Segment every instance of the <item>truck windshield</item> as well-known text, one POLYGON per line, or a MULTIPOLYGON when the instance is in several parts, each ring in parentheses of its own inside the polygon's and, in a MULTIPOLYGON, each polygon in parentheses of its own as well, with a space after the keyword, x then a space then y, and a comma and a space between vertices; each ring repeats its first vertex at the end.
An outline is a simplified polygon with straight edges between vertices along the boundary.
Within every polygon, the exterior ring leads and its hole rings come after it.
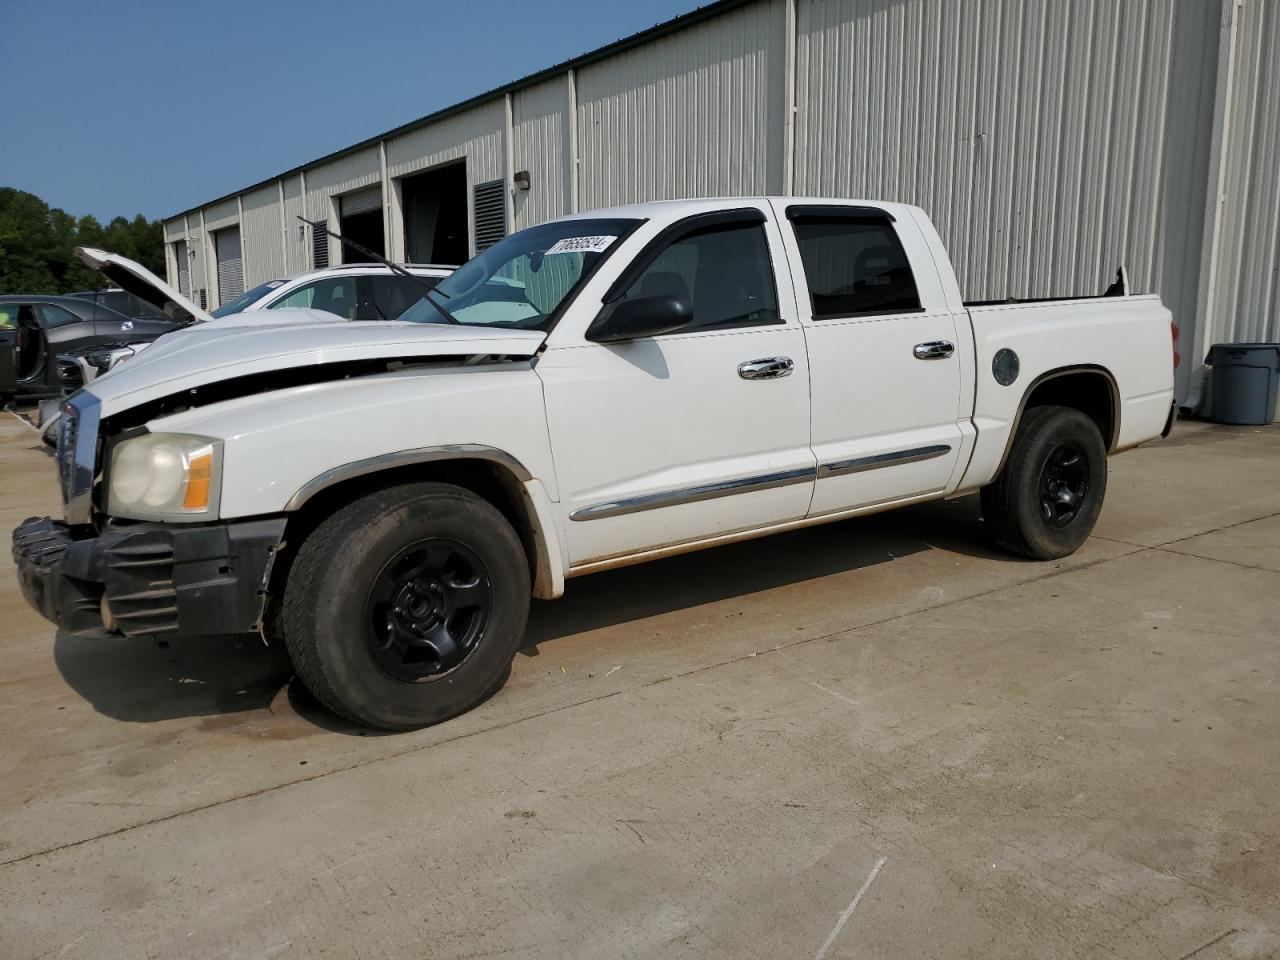
POLYGON ((447 322, 446 317, 427 300, 428 296, 462 324, 545 330, 559 307, 617 243, 641 221, 630 219, 578 219, 547 223, 514 233, 482 252, 444 280, 398 318, 402 321, 425 323, 447 322))
POLYGON ((283 280, 272 280, 254 287, 222 305, 211 313, 213 317, 220 318, 244 311, 248 307, 282 285, 283 280))

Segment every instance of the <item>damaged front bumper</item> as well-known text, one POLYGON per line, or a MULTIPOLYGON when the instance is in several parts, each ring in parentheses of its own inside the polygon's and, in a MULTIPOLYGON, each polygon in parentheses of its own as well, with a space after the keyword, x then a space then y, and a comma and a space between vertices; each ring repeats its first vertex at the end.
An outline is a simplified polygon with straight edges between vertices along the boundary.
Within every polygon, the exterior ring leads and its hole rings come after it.
POLYGON ((13 531, 12 551, 21 590, 28 602, 47 619, 70 633, 115 632, 130 636, 208 635, 252 632, 260 629, 273 558, 282 543, 286 519, 277 518, 212 525, 188 526, 140 523, 108 528, 98 534, 89 526, 73 526, 48 518, 30 518, 13 531))

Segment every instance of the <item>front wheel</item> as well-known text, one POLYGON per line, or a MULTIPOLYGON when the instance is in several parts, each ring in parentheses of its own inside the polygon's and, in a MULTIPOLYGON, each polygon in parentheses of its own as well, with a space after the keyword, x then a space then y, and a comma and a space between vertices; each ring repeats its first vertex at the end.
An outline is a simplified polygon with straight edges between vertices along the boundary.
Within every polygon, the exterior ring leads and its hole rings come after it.
POLYGON ((493 505, 463 488, 441 483, 415 483, 388 488, 355 501, 323 521, 303 543, 288 576, 283 605, 283 636, 298 676, 315 697, 335 712, 361 724, 392 730, 412 729, 447 720, 478 704, 502 687, 525 630, 531 595, 528 563, 516 531, 493 505))
POLYGON ((1007 460, 998 478, 981 492, 983 518, 996 542, 1006 549, 1037 559, 1057 559, 1074 553, 1090 535, 1103 505, 1107 480, 1106 448, 1097 424, 1079 410, 1060 406, 1038 406, 1025 411, 1007 460))

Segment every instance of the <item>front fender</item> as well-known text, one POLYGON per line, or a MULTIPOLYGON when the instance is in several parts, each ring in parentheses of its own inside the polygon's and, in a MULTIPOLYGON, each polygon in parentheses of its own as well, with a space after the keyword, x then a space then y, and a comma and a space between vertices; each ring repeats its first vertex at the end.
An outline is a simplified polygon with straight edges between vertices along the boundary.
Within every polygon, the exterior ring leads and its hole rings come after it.
POLYGON ((412 369, 251 395, 159 418, 147 424, 152 431, 189 432, 220 439, 224 446, 220 517, 226 519, 286 512, 298 506, 323 478, 340 477, 343 471, 376 464, 395 454, 431 456, 431 451, 486 449, 519 464, 527 477, 539 479, 551 500, 559 499, 539 379, 526 362, 439 369, 412 369))

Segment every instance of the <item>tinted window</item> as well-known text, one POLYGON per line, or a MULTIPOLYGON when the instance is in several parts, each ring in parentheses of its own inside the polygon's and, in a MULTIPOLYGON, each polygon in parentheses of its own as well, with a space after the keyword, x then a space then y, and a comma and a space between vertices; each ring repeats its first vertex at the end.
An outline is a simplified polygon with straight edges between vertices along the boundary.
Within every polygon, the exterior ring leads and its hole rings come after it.
POLYGON ((160 310, 130 293, 123 291, 106 291, 98 294, 97 301, 99 305, 104 306, 128 317, 162 320, 168 319, 160 310))
POLYGON ((879 220, 854 219, 842 220, 824 218, 812 220, 801 219, 793 224, 808 284, 815 319, 864 314, 880 314, 920 309, 918 293, 906 255, 890 223, 879 220))
POLYGON ((357 304, 356 280, 352 277, 334 277, 319 280, 305 285, 279 300, 269 305, 267 309, 292 308, 310 308, 329 312, 349 320, 355 319, 357 304))
POLYGON ((283 281, 279 280, 272 280, 254 287, 224 304, 210 314, 214 317, 219 318, 241 312, 282 285, 283 281))
POLYGON ((402 317, 405 321, 435 323, 446 320, 432 304, 442 305, 459 323, 543 330, 548 329, 563 303, 638 222, 630 219, 583 219, 550 222, 522 230, 494 244, 439 283, 434 291, 421 298, 402 317))
POLYGON ((395 320, 421 298, 427 290, 435 287, 441 278, 431 277, 419 277, 415 281, 399 275, 369 277, 370 293, 377 318, 395 320))
POLYGON ((59 327, 68 324, 80 322, 81 318, 62 307, 52 304, 41 304, 37 307, 40 317, 40 326, 47 328, 59 327))
POLYGON ((687 299, 693 308, 693 322, 681 331, 735 328, 780 323, 773 272, 763 228, 760 224, 736 224, 707 228, 681 237, 662 250, 626 291, 626 297, 671 295, 687 299))

